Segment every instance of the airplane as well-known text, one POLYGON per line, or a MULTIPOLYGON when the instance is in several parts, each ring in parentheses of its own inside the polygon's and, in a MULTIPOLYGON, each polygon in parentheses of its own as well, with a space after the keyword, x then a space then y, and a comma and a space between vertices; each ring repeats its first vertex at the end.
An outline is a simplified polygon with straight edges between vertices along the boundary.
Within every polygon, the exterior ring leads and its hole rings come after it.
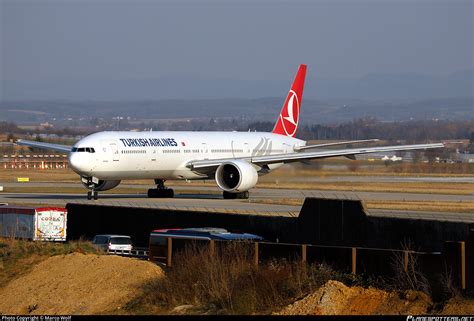
POLYGON ((342 156, 355 160, 355 155, 393 151, 426 149, 444 147, 443 143, 391 146, 336 149, 320 149, 329 146, 376 141, 378 139, 361 140, 313 145, 307 145, 305 140, 296 139, 306 72, 306 65, 300 65, 272 132, 204 132, 182 131, 144 131, 140 132, 120 131, 107 131, 94 133, 83 138, 71 146, 24 140, 18 140, 17 145, 67 152, 70 168, 79 175, 84 186, 88 189, 87 198, 97 200, 99 191, 109 190, 119 185, 122 180, 133 179, 154 179, 157 188, 148 189, 148 198, 174 198, 174 191, 164 185, 166 180, 193 180, 214 179, 221 190, 225 199, 248 199, 249 190, 256 186, 259 176, 269 173, 287 163, 342 156))

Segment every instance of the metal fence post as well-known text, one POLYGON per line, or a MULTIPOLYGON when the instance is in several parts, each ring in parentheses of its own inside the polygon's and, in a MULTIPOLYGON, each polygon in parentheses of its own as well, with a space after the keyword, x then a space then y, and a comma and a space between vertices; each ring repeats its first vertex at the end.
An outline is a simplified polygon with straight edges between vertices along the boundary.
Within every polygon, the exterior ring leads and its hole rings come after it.
POLYGON ((357 252, 357 248, 353 247, 352 250, 352 274, 356 274, 356 264, 357 252))
POLYGON ((255 267, 258 267, 259 263, 259 244, 258 242, 254 242, 254 263, 255 267))
POLYGON ((404 270, 407 274, 408 272, 408 267, 409 257, 409 253, 408 251, 404 251, 404 270))
POLYGON ((171 267, 172 265, 172 238, 167 238, 167 264, 166 262, 167 267, 171 267))
POLYGON ((461 260, 461 286, 462 290, 465 290, 466 288, 466 267, 465 248, 465 242, 463 241, 460 242, 461 260))

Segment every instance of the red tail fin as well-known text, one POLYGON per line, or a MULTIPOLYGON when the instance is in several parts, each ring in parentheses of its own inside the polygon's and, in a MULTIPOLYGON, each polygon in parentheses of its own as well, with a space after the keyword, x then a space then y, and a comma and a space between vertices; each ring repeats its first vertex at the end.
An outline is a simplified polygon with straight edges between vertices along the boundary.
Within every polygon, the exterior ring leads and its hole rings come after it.
POLYGON ((295 77, 294 81, 290 90, 287 96, 281 112, 279 117, 272 132, 278 134, 294 137, 297 130, 300 110, 300 106, 302 99, 305 78, 306 72, 306 65, 301 64, 295 77))

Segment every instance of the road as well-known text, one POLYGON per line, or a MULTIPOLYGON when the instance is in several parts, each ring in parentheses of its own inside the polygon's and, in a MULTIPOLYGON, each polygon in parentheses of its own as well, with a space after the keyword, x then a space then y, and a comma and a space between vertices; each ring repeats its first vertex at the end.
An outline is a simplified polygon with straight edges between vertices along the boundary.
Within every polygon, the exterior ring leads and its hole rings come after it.
POLYGON ((297 216, 300 210, 300 206, 257 204, 252 202, 252 200, 224 200, 220 195, 204 194, 178 194, 174 199, 150 199, 144 194, 101 194, 99 200, 87 200, 84 194, 67 193, 63 194, 45 193, 0 193, 0 203, 17 204, 27 204, 64 206, 68 203, 134 207, 179 210, 204 211, 207 212, 224 212, 238 214, 281 215, 279 216, 297 216))

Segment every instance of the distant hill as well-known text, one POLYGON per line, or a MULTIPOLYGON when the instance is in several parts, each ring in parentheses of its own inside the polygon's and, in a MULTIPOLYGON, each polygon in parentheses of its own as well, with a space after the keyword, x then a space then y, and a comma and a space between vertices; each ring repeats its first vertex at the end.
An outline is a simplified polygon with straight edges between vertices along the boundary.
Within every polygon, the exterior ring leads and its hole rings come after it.
MULTIPOLYGON (((8 101, 0 104, 0 121, 12 121, 20 123, 55 122, 63 126, 68 119, 89 123, 94 119, 101 119, 109 120, 117 116, 128 117, 132 120, 153 120, 183 118, 190 119, 232 118, 247 121, 274 121, 279 114, 284 96, 253 99, 234 98, 228 99, 179 99, 157 100, 124 101, 116 102, 56 100, 48 101, 8 101)), ((383 121, 393 121, 437 119, 450 120, 467 120, 474 119, 474 101, 472 97, 462 97, 460 98, 403 99, 381 100, 346 99, 318 100, 305 98, 302 105, 301 122, 306 123, 336 123, 349 121, 356 118, 373 117, 383 121)))
MULTIPOLYGON (((193 77, 146 79, 125 79, 120 80, 106 79, 79 79, 69 80, 61 79, 42 83, 2 81, 2 89, 4 100, 52 100, 63 99, 80 101, 89 100, 105 100, 114 101, 180 99, 220 99, 233 98, 250 99, 262 97, 277 97, 285 95, 289 88, 293 75, 287 79, 269 80, 218 79, 193 77)), ((474 70, 470 69, 443 76, 438 76, 410 73, 388 74, 370 74, 360 78, 346 79, 320 78, 318 74, 309 72, 304 94, 306 98, 323 99, 362 99, 367 100, 420 99, 430 97, 438 98, 449 97, 472 97, 474 92, 474 70)))

